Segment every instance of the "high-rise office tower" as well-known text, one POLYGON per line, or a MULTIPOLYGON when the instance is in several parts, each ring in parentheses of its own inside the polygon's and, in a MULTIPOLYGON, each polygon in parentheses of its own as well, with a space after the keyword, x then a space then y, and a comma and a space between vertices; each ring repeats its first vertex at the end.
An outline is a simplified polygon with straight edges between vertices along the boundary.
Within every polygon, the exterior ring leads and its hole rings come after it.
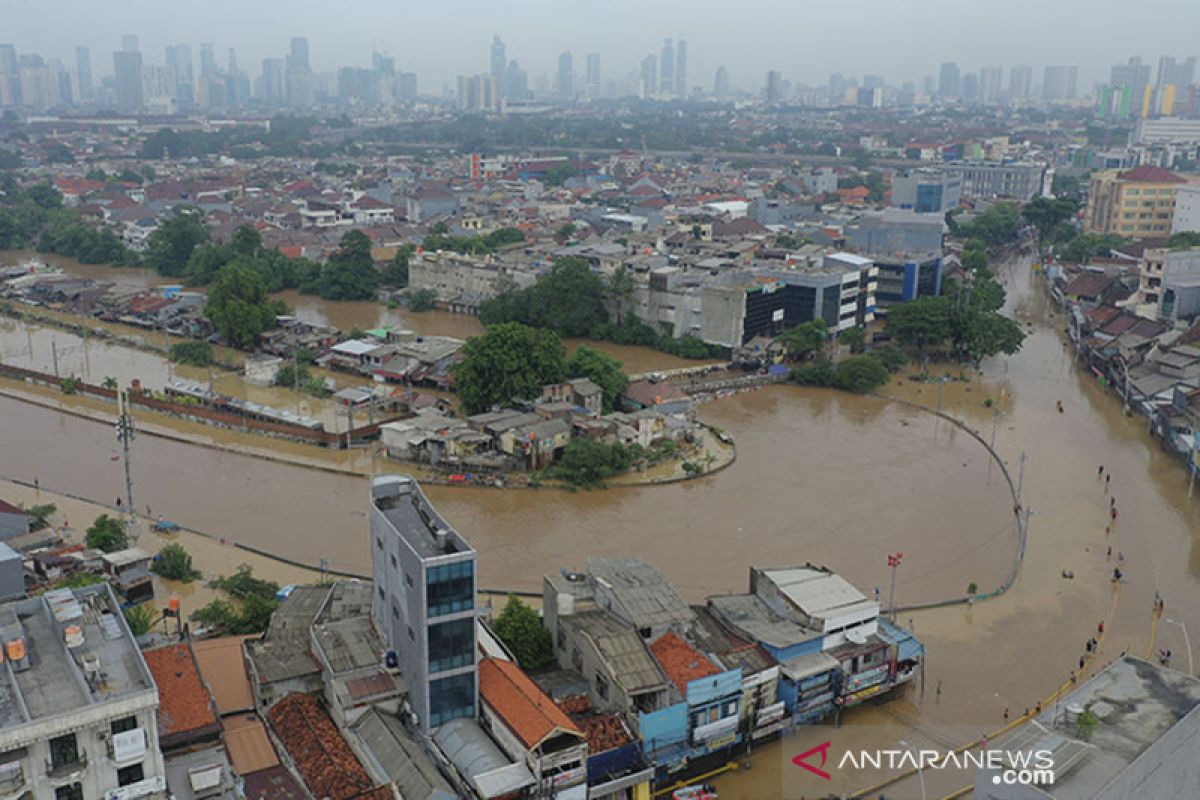
POLYGON ((76 70, 79 94, 82 100, 90 100, 93 96, 93 84, 90 51, 87 46, 79 46, 75 48, 76 62, 76 70))
POLYGON ((200 46, 199 58, 200 72, 201 79, 213 78, 217 73, 217 69, 213 45, 209 43, 205 43, 200 46))
POLYGON ((1010 99, 1023 100, 1029 98, 1032 92, 1032 66, 1025 64, 1012 67, 1010 71, 1009 94, 1010 99))
POLYGON ((0 108, 12 108, 20 105, 20 86, 19 63, 15 47, 10 44, 0 44, 0 108))
POLYGON ((307 70, 311 69, 309 58, 309 45, 306 37, 292 37, 290 44, 290 66, 297 69, 301 68, 307 70))
POLYGON ((1166 86, 1174 86, 1181 89, 1194 84, 1197 60, 1194 56, 1182 61, 1176 61, 1175 57, 1164 56, 1160 59, 1157 80, 1157 85, 1160 89, 1166 86))
POLYGON ((658 87, 657 76, 657 57, 651 53, 643 59, 641 63, 641 90, 643 98, 649 98, 655 96, 658 87))
POLYGON ((938 96, 947 99, 955 99, 961 96, 960 72, 957 64, 953 62, 945 62, 940 65, 938 84, 938 96))
POLYGON ((401 475, 387 475, 373 478, 370 493, 370 529, 373 570, 372 618, 390 653, 395 654, 409 690, 409 701, 421 730, 426 733, 454 719, 475 717, 477 710, 478 653, 476 643, 476 551, 431 505, 414 479, 401 475))
POLYGON ((127 34, 122 36, 122 51, 127 52, 140 52, 139 39, 138 35, 127 34))
POLYGON ((659 60, 659 90, 664 97, 673 94, 675 90, 674 78, 675 70, 675 58, 673 41, 669 38, 664 40, 659 60))
POLYGON ((499 35, 494 35, 493 42, 490 49, 490 73, 496 85, 498 94, 502 97, 507 96, 507 88, 506 73, 508 62, 506 52, 506 47, 499 35))
POLYGON ((516 60, 511 60, 506 67, 505 78, 505 97, 514 100, 526 100, 529 94, 527 73, 520 66, 516 60))
POLYGON ((686 97, 687 93, 687 44, 686 40, 680 39, 677 45, 676 50, 675 85, 675 94, 681 97, 686 97))
POLYGON ((600 96, 601 92, 601 57, 600 53, 588 53, 586 57, 586 87, 587 93, 590 98, 596 98, 600 96))
POLYGON ((1065 102, 1075 99, 1078 70, 1078 66, 1056 65, 1046 67, 1044 72, 1043 85, 1043 99, 1047 102, 1065 102))
POLYGON ((121 50, 113 53, 114 79, 117 107, 128 112, 141 110, 143 103, 143 82, 142 57, 140 53, 135 50, 121 50))
POLYGON ((767 103, 777 103, 783 101, 783 83, 782 74, 776 70, 772 70, 767 73, 765 92, 765 99, 767 103))
POLYGON ((999 103, 1002 89, 1003 67, 999 66, 984 67, 980 70, 979 87, 979 101, 986 105, 994 105, 999 103))
POLYGON ((727 68, 723 65, 717 68, 714 79, 714 95, 719 99, 723 99, 729 96, 730 90, 729 74, 727 68))
POLYGON ((572 54, 568 51, 564 51, 558 58, 558 66, 556 75, 555 92, 558 97, 568 99, 574 97, 574 79, 572 54))
POLYGON ((282 106, 286 100, 286 61, 280 58, 262 60, 262 73, 259 86, 259 96, 267 105, 275 107, 282 106))
POLYGON ((176 83, 176 95, 179 102, 185 105, 191 104, 195 98, 195 78, 190 45, 181 43, 166 46, 166 64, 174 70, 176 83))

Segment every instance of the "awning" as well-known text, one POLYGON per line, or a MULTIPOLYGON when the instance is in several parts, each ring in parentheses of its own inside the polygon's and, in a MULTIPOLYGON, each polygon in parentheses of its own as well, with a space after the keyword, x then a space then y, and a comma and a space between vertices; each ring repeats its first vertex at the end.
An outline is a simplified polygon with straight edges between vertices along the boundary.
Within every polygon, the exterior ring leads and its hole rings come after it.
POLYGON ((924 646, 912 633, 893 624, 880 615, 878 620, 879 624, 877 635, 886 641, 897 646, 897 661, 910 661, 919 659, 924 653, 924 646))
POLYGON ((789 661, 783 662, 780 666, 783 675, 793 681, 799 680, 838 668, 839 664, 838 660, 824 653, 812 653, 789 661))

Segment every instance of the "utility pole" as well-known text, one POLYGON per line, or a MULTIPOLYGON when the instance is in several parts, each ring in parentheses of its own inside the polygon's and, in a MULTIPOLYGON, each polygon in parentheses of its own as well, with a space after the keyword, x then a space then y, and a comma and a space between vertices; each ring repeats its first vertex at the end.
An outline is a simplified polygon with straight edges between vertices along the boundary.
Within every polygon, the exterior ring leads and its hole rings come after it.
POLYGON ((1020 455, 1020 465, 1017 492, 1017 507, 1020 508, 1021 506, 1023 494, 1023 484, 1025 463, 1027 459, 1026 453, 1023 450, 1020 455))
POLYGON ((57 379, 59 376, 59 369, 58 356, 56 344, 56 339, 52 339, 52 354, 54 374, 57 379))
POLYGON ((902 560, 903 556, 903 552, 897 552, 888 555, 887 560, 888 565, 891 570, 891 577, 890 598, 889 603, 891 620, 895 623, 895 591, 896 571, 902 560))
POLYGON ((118 403, 118 416, 116 424, 117 439, 122 443, 125 476, 127 513, 127 534, 131 542, 136 542, 137 537, 135 505, 133 499, 133 488, 130 463, 131 443, 136 436, 136 432, 132 417, 129 411, 128 390, 119 390, 117 395, 118 403))

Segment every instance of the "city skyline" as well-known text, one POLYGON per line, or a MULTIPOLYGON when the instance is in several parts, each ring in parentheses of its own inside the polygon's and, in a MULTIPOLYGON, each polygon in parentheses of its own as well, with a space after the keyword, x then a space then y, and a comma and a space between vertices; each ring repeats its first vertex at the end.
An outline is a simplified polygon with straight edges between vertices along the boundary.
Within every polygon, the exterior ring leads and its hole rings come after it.
MULTIPOLYGON (((197 8, 176 9, 169 26, 152 23, 158 10, 142 0, 132 0, 119 15, 71 2, 51 2, 6 12, 5 43, 72 64, 76 45, 92 51, 94 79, 111 73, 110 54, 123 49, 122 36, 135 35, 145 63, 159 64, 168 45, 212 43, 220 54, 234 48, 244 71, 257 78, 257 65, 286 51, 291 37, 308 37, 312 47, 312 71, 323 74, 344 66, 370 67, 373 52, 392 57, 398 69, 419 74, 426 94, 453 87, 458 76, 490 72, 489 47, 497 34, 505 41, 509 58, 517 60, 528 74, 555 80, 559 55, 568 50, 582 79, 587 53, 602 53, 607 79, 637 77, 645 55, 659 52, 664 38, 687 39, 689 46, 688 84, 711 90, 717 68, 726 67, 731 87, 746 90, 761 89, 768 71, 776 70, 794 84, 823 85, 832 73, 883 75, 891 86, 935 75, 941 62, 957 61, 966 71, 994 65, 1032 64, 1038 77, 1045 65, 1078 65, 1080 93, 1106 81, 1113 60, 1111 48, 1096 46, 1110 30, 1078 0, 1047 7, 1024 1, 995 21, 966 14, 945 15, 948 5, 940 0, 923 0, 902 10, 863 3, 839 6, 834 17, 816 8, 796 14, 795 25, 745 26, 755 13, 776 18, 785 7, 763 0, 733 9, 716 6, 698 15, 693 5, 668 0, 648 8, 621 0, 599 9, 580 4, 568 14, 546 0, 529 0, 519 17, 481 2, 468 2, 451 17, 439 8, 401 7, 373 0, 356 6, 362 13, 349 17, 332 16, 311 0, 288 4, 286 17, 279 17, 279 4, 268 2, 246 9, 222 0, 197 8), (921 19, 923 33, 938 40, 937 47, 881 48, 876 34, 921 19), (857 18, 856 4, 873 24, 831 36, 807 36, 804 31, 857 18), (451 47, 444 36, 413 35, 454 22, 451 47), (631 29, 623 9, 640 23, 631 29), (465 29, 458 24, 463 15, 473 22, 465 29), (974 35, 986 23, 987 37, 974 35)), ((1138 55, 1155 64, 1160 55, 1191 56, 1195 47, 1184 26, 1164 28, 1151 20, 1185 9, 1180 0, 1152 0, 1146 14, 1122 26, 1123 58, 1138 55)))

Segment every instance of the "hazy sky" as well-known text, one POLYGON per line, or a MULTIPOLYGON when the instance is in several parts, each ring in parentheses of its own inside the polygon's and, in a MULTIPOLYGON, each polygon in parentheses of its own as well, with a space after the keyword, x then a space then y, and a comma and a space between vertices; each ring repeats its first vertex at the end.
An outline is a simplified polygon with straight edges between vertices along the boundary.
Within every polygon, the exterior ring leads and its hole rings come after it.
POLYGON ((558 52, 572 50, 577 74, 583 72, 586 52, 601 52, 604 79, 621 78, 634 71, 643 55, 658 51, 665 36, 688 39, 690 84, 711 88, 715 68, 726 64, 734 86, 758 89, 768 69, 779 69, 790 81, 823 84, 831 72, 882 74, 893 85, 935 74, 940 61, 956 61, 965 69, 1030 62, 1037 83, 1046 64, 1079 64, 1081 92, 1107 77, 1108 66, 1136 54, 1155 65, 1159 55, 1190 56, 1200 51, 1200 4, 1195 0, 1140 0, 1131 14, 1129 5, 1111 0, 879 0, 556 0, 285 0, 0 0, 0 41, 72 63, 75 44, 90 46, 95 76, 109 75, 122 33, 138 34, 146 63, 163 63, 166 43, 188 42, 196 59, 200 42, 213 42, 221 66, 229 47, 236 48, 240 67, 256 78, 263 58, 284 55, 292 35, 308 36, 313 69, 324 72, 341 65, 369 65, 372 49, 394 56, 398 68, 419 73, 422 92, 435 92, 457 74, 487 71, 490 40, 497 32, 531 76, 554 73, 558 52))

